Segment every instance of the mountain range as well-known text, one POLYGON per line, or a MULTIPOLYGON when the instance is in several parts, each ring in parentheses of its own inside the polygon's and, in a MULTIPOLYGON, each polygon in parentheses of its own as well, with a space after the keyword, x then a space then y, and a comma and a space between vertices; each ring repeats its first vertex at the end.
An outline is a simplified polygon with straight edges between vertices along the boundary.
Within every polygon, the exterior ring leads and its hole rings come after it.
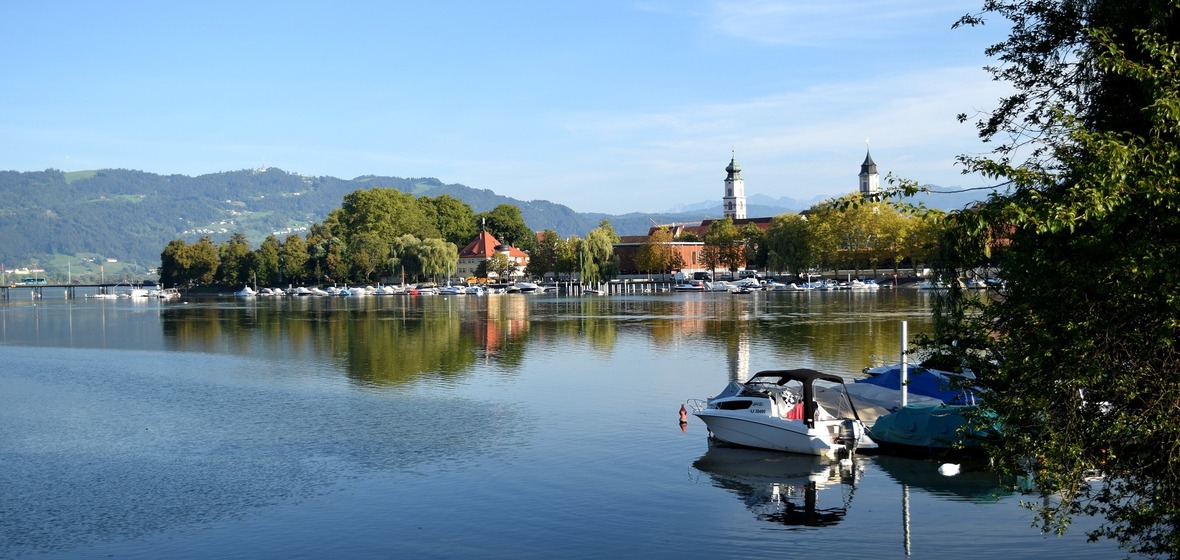
MULTIPOLYGON (((524 201, 459 184, 445 184, 437 179, 364 176, 348 180, 331 177, 311 177, 271 168, 226 172, 196 176, 165 175, 122 169, 69 172, 50 170, 39 172, 0 171, 0 264, 9 269, 52 262, 61 255, 90 255, 92 259, 138 263, 146 267, 157 265, 163 246, 179 237, 191 242, 206 234, 219 243, 236 232, 243 232, 256 247, 268 234, 284 235, 301 232, 341 205, 344 196, 356 190, 377 187, 393 188, 418 196, 450 195, 467 203, 478 214, 505 203, 519 207, 527 226, 536 231, 551 229, 563 236, 584 235, 606 218, 620 235, 644 235, 653 223, 682 223, 723 216, 720 199, 675 207, 661 213, 632 213, 620 215, 577 212, 565 206, 542 200, 524 201)), ((830 196, 803 201, 754 194, 746 199, 748 216, 770 216, 804 210, 830 196)), ((944 198, 931 207, 961 207, 971 200, 944 198)))

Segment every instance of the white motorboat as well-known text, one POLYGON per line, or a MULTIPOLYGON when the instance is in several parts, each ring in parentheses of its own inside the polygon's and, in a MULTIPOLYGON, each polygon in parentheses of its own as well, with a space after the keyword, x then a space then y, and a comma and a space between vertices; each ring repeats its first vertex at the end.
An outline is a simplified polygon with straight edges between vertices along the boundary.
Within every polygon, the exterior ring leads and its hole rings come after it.
POLYGON ((535 283, 522 281, 517 281, 513 286, 521 293, 535 293, 538 291, 539 285, 535 283))
POLYGON ((705 282, 700 280, 684 280, 673 285, 673 291, 682 292, 702 292, 706 290, 705 282))
POLYGON ((443 287, 438 288, 438 293, 441 295, 462 295, 467 293, 467 288, 460 286, 456 286, 448 285, 443 287))
POLYGON ((247 285, 242 288, 242 289, 235 292, 234 295, 240 297, 254 297, 259 293, 247 285))
POLYGON ((149 293, 149 297, 153 297, 164 300, 179 298, 179 291, 175 288, 163 288, 150 291, 149 293))
POLYGON ((707 281, 704 282, 706 291, 719 292, 731 292, 735 289, 730 282, 721 280, 711 282, 707 281))
POLYGON ((842 377, 807 369, 759 371, 744 383, 732 382, 718 395, 705 401, 694 399, 689 401, 695 415, 704 422, 715 439, 744 446, 836 458, 841 452, 851 452, 870 441, 864 436, 865 429, 847 392, 842 377))

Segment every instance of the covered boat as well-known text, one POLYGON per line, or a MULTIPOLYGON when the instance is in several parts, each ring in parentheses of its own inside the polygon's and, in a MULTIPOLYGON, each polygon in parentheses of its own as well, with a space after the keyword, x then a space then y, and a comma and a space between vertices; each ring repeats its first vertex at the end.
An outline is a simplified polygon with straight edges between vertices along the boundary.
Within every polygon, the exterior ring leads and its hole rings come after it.
POLYGON ((883 452, 905 455, 928 456, 942 456, 952 453, 959 453, 977 450, 984 439, 997 434, 998 428, 993 422, 991 426, 981 429, 970 424, 970 415, 987 413, 979 410, 978 405, 957 405, 940 403, 936 404, 911 404, 878 418, 868 430, 868 434, 883 452))
POLYGON ((694 399, 689 401, 695 415, 705 423, 712 437, 718 440, 744 446, 812 455, 835 457, 842 452, 855 450, 864 433, 864 427, 850 398, 841 377, 809 369, 770 370, 757 373, 744 383, 731 382, 720 394, 705 401, 694 399))

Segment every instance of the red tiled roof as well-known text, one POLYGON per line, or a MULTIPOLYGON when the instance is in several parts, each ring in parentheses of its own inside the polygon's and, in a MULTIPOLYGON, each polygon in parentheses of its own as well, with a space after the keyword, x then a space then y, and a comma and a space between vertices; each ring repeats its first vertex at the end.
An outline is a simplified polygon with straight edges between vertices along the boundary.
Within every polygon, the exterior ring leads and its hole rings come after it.
POLYGON ((496 252, 495 248, 500 244, 498 240, 488 232, 484 230, 473 240, 459 252, 459 258, 489 258, 496 252))
MULTIPOLYGON (((484 230, 473 240, 459 252, 459 259, 485 259, 489 258, 497 252, 495 248, 502 244, 490 233, 484 230)), ((514 260, 527 259, 528 255, 523 251, 513 246, 509 246, 509 257, 514 260)))

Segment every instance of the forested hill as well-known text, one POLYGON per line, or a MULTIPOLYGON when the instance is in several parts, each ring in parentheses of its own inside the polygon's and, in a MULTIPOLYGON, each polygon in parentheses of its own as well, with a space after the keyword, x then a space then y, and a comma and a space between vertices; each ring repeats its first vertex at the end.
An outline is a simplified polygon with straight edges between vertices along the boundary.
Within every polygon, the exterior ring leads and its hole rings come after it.
POLYGON ((329 211, 340 206, 345 195, 356 190, 378 187, 393 188, 418 196, 435 197, 446 194, 467 202, 477 214, 506 203, 518 206, 527 225, 534 230, 553 229, 563 236, 574 234, 583 236, 606 218, 623 235, 646 233, 652 221, 661 222, 700 220, 706 214, 630 214, 623 216, 579 213, 561 205, 545 201, 522 201, 457 184, 445 184, 433 178, 408 178, 365 176, 350 180, 327 177, 308 177, 272 168, 264 171, 246 170, 196 176, 163 175, 120 169, 64 173, 53 169, 42 172, 0 171, 0 261, 8 270, 39 263, 48 269, 55 256, 88 254, 156 267, 165 244, 179 237, 191 242, 206 234, 219 244, 235 232, 243 232, 256 245, 273 232, 281 237, 323 220, 329 211))

